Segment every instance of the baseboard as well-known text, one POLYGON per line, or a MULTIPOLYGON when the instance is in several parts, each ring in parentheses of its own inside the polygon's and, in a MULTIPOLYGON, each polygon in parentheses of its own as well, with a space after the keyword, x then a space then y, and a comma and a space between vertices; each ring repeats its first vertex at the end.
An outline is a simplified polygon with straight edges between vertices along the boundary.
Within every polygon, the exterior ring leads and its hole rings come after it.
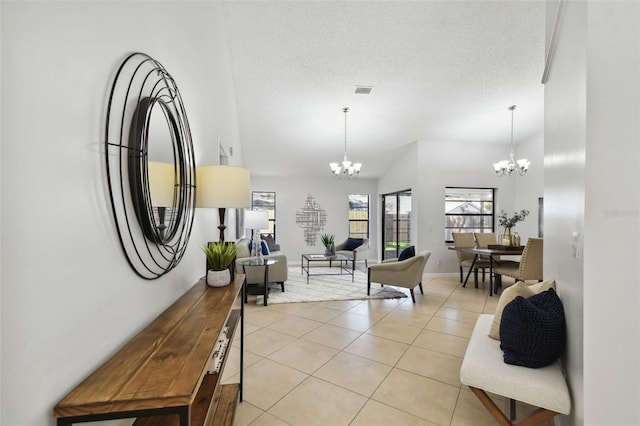
POLYGON ((423 274, 424 277, 429 278, 454 278, 459 277, 459 273, 455 272, 451 272, 449 273, 427 273, 423 274))

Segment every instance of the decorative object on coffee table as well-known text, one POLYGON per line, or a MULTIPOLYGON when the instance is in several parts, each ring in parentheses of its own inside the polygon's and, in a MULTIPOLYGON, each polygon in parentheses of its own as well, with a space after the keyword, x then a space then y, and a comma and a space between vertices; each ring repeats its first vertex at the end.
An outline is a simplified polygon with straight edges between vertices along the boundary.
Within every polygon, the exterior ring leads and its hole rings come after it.
POLYGON ((206 284, 213 287, 220 287, 228 285, 231 281, 231 274, 229 268, 235 258, 237 253, 237 249, 233 243, 225 243, 223 240, 218 242, 211 242, 206 246, 202 248, 207 258, 209 268, 206 275, 206 284))
POLYGON ((502 237, 502 244, 505 246, 514 246, 511 229, 519 222, 524 220, 529 213, 529 211, 524 209, 519 212, 514 212, 514 216, 508 217, 505 211, 503 210, 498 217, 499 222, 500 226, 504 227, 505 231, 502 237))
POLYGON ((334 241, 334 237, 335 238, 333 234, 323 234, 321 237, 321 241, 322 243, 325 247, 325 256, 333 256, 337 253, 336 252, 334 241))

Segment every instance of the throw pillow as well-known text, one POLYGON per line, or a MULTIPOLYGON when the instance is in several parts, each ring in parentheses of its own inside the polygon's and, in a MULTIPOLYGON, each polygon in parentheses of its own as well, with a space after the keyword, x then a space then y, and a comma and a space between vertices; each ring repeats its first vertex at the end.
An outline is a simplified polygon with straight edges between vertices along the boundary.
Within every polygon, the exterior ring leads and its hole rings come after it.
POLYGON ((566 328, 564 313, 562 303, 553 288, 527 298, 519 296, 504 307, 500 331, 502 348, 505 363, 532 368, 540 368, 553 363, 561 356, 565 348, 566 328))
POLYGON ((270 252, 275 250, 276 243, 275 242, 274 237, 270 234, 262 234, 261 236, 262 238, 266 243, 270 252))
POLYGON ((261 241, 262 253, 264 255, 269 255, 270 253, 269 247, 265 241, 261 241))
POLYGON ((344 247, 343 250, 348 251, 352 251, 361 246, 363 242, 363 238, 353 238, 349 237, 346 242, 344 247))
POLYGON ((555 289, 555 280, 549 280, 529 286, 520 281, 509 287, 504 290, 501 295, 495 312, 493 322, 488 336, 496 340, 500 340, 500 329, 501 319, 504 307, 513 300, 516 296, 530 297, 534 295, 547 290, 551 288, 555 289))
POLYGON ((410 246, 406 248, 399 254, 398 261, 402 261, 410 258, 415 256, 415 248, 414 246, 410 246))

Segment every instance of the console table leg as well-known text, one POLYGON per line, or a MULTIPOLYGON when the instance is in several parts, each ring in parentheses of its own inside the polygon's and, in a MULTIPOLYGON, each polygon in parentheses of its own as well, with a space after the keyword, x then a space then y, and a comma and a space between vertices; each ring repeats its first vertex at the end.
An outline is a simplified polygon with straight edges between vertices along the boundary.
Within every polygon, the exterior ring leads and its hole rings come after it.
POLYGON ((180 426, 190 426, 190 407, 188 406, 184 406, 186 407, 181 407, 179 410, 180 426))

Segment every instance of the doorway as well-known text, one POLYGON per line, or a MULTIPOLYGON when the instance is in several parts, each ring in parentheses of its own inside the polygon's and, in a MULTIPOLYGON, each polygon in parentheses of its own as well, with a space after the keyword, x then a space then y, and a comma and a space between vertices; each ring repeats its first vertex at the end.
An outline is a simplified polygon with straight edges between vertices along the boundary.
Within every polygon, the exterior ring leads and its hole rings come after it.
POLYGON ((411 245, 411 240, 410 236, 411 232, 411 189, 382 195, 382 210, 384 214, 382 228, 382 246, 383 260, 398 257, 400 252, 411 245))

